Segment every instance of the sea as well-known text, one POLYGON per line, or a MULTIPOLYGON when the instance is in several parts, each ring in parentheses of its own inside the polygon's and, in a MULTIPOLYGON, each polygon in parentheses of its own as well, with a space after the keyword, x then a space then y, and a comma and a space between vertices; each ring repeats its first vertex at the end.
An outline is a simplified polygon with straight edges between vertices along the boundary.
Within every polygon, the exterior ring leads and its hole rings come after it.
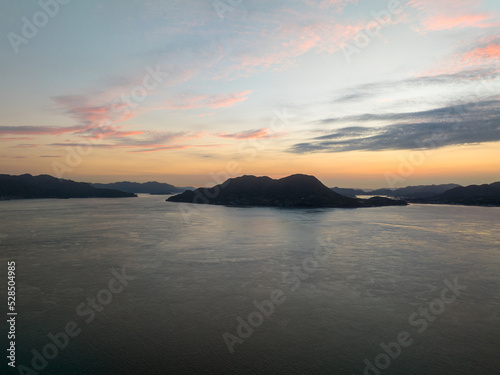
POLYGON ((0 243, 2 304, 5 316, 0 333, 3 345, 2 374, 100 375, 109 374, 427 374, 500 374, 500 208, 412 204, 405 207, 342 209, 301 209, 232 207, 166 202, 166 196, 142 195, 136 198, 105 199, 43 199, 0 202, 0 243), (8 262, 15 263, 15 309, 7 310, 8 262), (8 358, 14 341, 14 360, 8 358))

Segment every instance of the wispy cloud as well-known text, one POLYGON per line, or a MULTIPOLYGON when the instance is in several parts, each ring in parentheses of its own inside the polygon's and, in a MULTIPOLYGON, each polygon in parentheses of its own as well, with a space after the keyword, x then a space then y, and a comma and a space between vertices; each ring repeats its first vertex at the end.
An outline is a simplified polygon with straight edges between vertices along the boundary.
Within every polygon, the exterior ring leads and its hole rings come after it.
POLYGON ((171 150, 179 150, 193 148, 215 148, 224 147, 224 145, 216 144, 212 144, 210 145, 173 145, 156 147, 131 151, 131 152, 136 153, 146 153, 162 151, 171 150))
POLYGON ((71 118, 76 120, 80 124, 84 126, 95 126, 99 124, 108 124, 125 121, 136 116, 135 110, 133 111, 122 102, 114 102, 99 95, 71 95, 57 96, 52 98, 57 105, 71 118))
MULTIPOLYGON (((183 142, 201 138, 208 135, 202 131, 190 132, 192 131, 178 132, 150 131, 133 132, 126 134, 122 134, 126 132, 114 131, 112 127, 107 134, 106 138, 107 142, 92 143, 93 147, 105 149, 142 148, 133 152, 145 152, 150 151, 182 149, 184 148, 199 147, 198 145, 191 145, 187 144, 183 145, 175 144, 171 144, 174 142, 183 142)), ((50 146, 59 147, 87 147, 90 145, 80 142, 67 142, 50 143, 50 146)))
POLYGON ((422 111, 398 113, 381 113, 377 114, 373 113, 335 118, 320 119, 320 123, 325 124, 356 122, 369 122, 394 121, 411 123, 417 121, 455 120, 462 119, 466 117, 472 119, 479 115, 481 116, 495 114, 495 106, 499 106, 499 102, 495 100, 488 101, 459 104, 451 106, 422 111))
POLYGON ((456 49, 453 53, 447 56, 441 61, 437 62, 435 67, 422 73, 422 76, 437 75, 447 75, 451 77, 457 77, 462 80, 469 79, 488 79, 495 78, 500 72, 500 39, 497 34, 493 36, 487 36, 478 38, 472 42, 467 43, 466 45, 456 49))
POLYGON ((295 144, 289 151, 296 153, 367 151, 414 149, 422 148, 431 141, 436 147, 500 141, 500 100, 476 103, 468 103, 463 106, 456 106, 436 109, 432 111, 381 115, 367 114, 350 119, 355 121, 388 120, 400 120, 405 122, 378 127, 345 127, 306 142, 295 144), (436 142, 436 135, 440 138, 436 142))
POLYGON ((37 138, 33 137, 0 137, 0 142, 8 142, 12 141, 27 140, 33 140, 37 138))
POLYGON ((219 109, 232 106, 240 102, 247 100, 252 91, 250 90, 240 92, 227 94, 197 95, 179 95, 168 102, 166 106, 168 109, 181 110, 203 108, 219 109))
POLYGON ((269 128, 260 128, 262 129, 250 130, 234 133, 218 133, 214 135, 222 138, 243 139, 261 138, 264 139, 271 138, 275 138, 283 135, 280 133, 275 133, 271 132, 269 128))
POLYGON ((43 145, 41 144, 18 144, 14 146, 10 146, 10 148, 35 148, 43 145))
POLYGON ((476 0, 442 0, 438 1, 432 0, 412 0, 408 4, 420 11, 420 15, 421 31, 437 31, 451 29, 468 28, 483 28, 499 26, 499 22, 495 19, 495 14, 491 12, 480 11, 481 2, 476 0))
POLYGON ((499 37, 489 40, 484 43, 480 43, 472 48, 469 52, 465 53, 462 58, 462 61, 468 65, 475 65, 483 63, 497 63, 500 58, 500 39, 499 37))
POLYGON ((0 135, 55 135, 59 135, 67 133, 73 133, 85 130, 87 128, 83 126, 60 127, 44 126, 0 126, 0 135))
POLYGON ((421 75, 399 80, 389 80, 373 82, 350 87, 332 93, 333 98, 331 104, 357 103, 369 101, 387 94, 395 93, 399 94, 406 91, 410 93, 419 88, 442 87, 445 85, 466 85, 475 84, 479 81, 487 82, 496 79, 500 73, 495 67, 487 66, 476 69, 466 69, 458 71, 433 73, 431 72, 425 72, 421 75))

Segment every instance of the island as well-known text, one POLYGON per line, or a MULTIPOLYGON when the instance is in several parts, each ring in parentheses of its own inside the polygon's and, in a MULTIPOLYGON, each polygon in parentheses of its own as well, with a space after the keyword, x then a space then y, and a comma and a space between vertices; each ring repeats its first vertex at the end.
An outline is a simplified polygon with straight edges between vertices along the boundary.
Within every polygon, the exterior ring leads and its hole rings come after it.
POLYGON ((404 206, 408 204, 404 201, 392 199, 385 197, 375 197, 368 199, 353 198, 344 196, 333 191, 322 183, 315 176, 300 174, 296 174, 280 179, 273 179, 269 177, 259 177, 248 175, 228 179, 224 183, 208 188, 199 188, 193 191, 185 191, 180 194, 170 197, 165 201, 172 202, 179 202, 201 204, 208 204, 232 206, 256 206, 279 207, 346 208, 393 206, 404 206))
POLYGON ((164 195, 171 194, 180 193, 186 190, 194 190, 194 188, 189 186, 185 187, 177 187, 173 185, 165 183, 160 183, 155 181, 151 181, 143 183, 132 182, 128 181, 121 181, 123 182, 105 183, 92 183, 91 185, 97 188, 101 188, 118 190, 131 193, 139 193, 155 195, 164 195))
POLYGON ((428 204, 463 205, 473 206, 500 207, 500 182, 495 182, 490 184, 463 186, 456 184, 427 185, 409 186, 403 188, 393 189, 384 188, 364 191, 359 189, 343 188, 333 187, 332 190, 340 194, 350 197, 354 197, 358 195, 379 195, 402 199, 409 203, 428 204))
POLYGON ((112 198, 137 197, 136 194, 110 189, 102 189, 96 188, 87 183, 73 181, 66 179, 60 179, 47 175, 33 176, 29 174, 17 175, 0 174, 0 200, 23 199, 46 198, 57 198, 61 199, 74 198, 112 198))

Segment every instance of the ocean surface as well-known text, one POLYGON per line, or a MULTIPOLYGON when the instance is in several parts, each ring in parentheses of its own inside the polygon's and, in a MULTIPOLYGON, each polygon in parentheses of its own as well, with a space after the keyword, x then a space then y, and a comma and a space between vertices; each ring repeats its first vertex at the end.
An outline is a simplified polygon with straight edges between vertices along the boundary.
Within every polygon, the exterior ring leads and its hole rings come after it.
MULTIPOLYGON (((0 242, 2 303, 6 311, 7 261, 16 262, 16 363, 41 374, 63 375, 138 374, 441 374, 500 374, 500 208, 426 205, 352 209, 307 209, 237 208, 164 202, 166 197, 142 195, 138 198, 0 201, 0 242)), ((20 369, 9 368, 4 354, 1 374, 18 374, 20 369)), ((2 350, 6 352, 7 325, 1 324, 2 350)))

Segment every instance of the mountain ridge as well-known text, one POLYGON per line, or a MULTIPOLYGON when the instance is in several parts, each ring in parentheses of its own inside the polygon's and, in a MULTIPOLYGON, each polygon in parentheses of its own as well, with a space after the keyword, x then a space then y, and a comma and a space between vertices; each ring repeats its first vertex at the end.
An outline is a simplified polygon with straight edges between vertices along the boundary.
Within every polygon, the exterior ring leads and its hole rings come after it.
POLYGON ((16 175, 0 174, 0 200, 23 199, 48 198, 111 198, 136 197, 134 193, 129 193, 111 189, 102 189, 96 188, 85 182, 76 182, 72 180, 64 179, 58 179, 49 175, 43 175, 33 176, 30 174, 16 175))
POLYGON ((411 201, 415 203, 444 204, 451 204, 487 206, 500 206, 500 181, 489 184, 462 186, 453 188, 435 196, 419 199, 412 199, 411 201))
POLYGON ((186 190, 194 190, 194 187, 177 187, 173 185, 166 183, 162 183, 155 181, 150 181, 143 183, 134 182, 128 181, 119 181, 121 182, 105 183, 91 183, 91 185, 98 188, 102 188, 113 189, 131 193, 162 194, 167 194, 180 193, 186 190))

